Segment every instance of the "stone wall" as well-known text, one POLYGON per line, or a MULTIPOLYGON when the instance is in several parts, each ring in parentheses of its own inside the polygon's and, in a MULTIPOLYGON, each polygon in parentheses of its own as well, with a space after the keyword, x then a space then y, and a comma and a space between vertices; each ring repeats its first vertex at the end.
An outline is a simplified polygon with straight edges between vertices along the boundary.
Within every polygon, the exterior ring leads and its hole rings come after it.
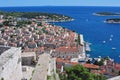
POLYGON ((4 63, 2 67, 2 71, 0 73, 0 80, 3 78, 5 80, 21 80, 22 76, 22 72, 21 63, 21 49, 19 48, 13 48, 9 50, 5 53, 7 56, 7 53, 11 53, 11 57, 10 55, 9 58, 6 62, 7 63, 4 63))

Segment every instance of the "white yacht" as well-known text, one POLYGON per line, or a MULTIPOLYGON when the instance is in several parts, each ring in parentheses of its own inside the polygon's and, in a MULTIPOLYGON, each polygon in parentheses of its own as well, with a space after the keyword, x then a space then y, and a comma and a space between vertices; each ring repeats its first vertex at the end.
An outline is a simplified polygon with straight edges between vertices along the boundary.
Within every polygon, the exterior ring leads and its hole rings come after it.
POLYGON ((112 41, 112 38, 108 39, 111 41, 112 41))
POLYGON ((103 41, 103 43, 106 43, 106 41, 103 41))
POLYGON ((117 48, 113 47, 112 46, 112 50, 115 50, 117 48))

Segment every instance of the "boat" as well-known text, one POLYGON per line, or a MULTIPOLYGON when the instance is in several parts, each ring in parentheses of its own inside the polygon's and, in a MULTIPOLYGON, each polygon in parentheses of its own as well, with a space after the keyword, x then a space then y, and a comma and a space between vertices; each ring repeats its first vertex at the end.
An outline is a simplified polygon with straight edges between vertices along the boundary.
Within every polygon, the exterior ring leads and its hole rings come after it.
POLYGON ((113 47, 112 46, 112 50, 115 50, 117 48, 113 47))
POLYGON ((103 41, 103 43, 106 43, 106 41, 103 41))
POLYGON ((110 35, 110 37, 113 37, 113 35, 110 35))
POLYGON ((90 57, 90 54, 86 54, 87 57, 90 57))
POLYGON ((111 41, 112 41, 112 38, 108 39, 111 41))

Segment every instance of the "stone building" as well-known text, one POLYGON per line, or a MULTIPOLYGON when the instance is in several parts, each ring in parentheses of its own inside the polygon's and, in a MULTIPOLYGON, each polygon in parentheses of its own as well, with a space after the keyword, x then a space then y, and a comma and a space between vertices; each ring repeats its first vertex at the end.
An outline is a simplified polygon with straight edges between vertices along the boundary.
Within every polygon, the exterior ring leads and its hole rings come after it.
POLYGON ((69 58, 71 58, 69 59, 74 58, 78 58, 79 54, 82 52, 80 47, 67 47, 63 46, 63 47, 56 48, 55 51, 52 52, 51 56, 53 57, 66 58, 64 59, 69 58))
POLYGON ((10 47, 6 47, 0 46, 0 80, 21 80, 22 76, 21 59, 21 48, 10 47))
POLYGON ((36 61, 36 53, 34 52, 26 52, 22 53, 21 57, 22 55, 22 65, 34 65, 36 61))

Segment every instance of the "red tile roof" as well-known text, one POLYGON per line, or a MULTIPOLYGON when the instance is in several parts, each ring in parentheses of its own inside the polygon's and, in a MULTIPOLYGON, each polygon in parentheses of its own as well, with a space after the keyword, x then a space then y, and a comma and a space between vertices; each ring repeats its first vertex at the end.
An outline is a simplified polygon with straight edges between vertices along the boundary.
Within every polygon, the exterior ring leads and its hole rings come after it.
POLYGON ((60 58, 56 58, 56 62, 58 62, 69 63, 71 61, 67 60, 60 58))
POLYGON ((60 58, 56 58, 56 62, 60 62, 70 64, 74 66, 80 63, 76 62, 70 62, 70 60, 60 58))
POLYGON ((77 62, 70 62, 68 63, 74 66, 80 64, 77 62))
POLYGON ((54 49, 58 52, 78 52, 79 50, 79 48, 77 47, 68 47, 64 46, 62 47, 54 49))
POLYGON ((99 66, 92 64, 88 64, 86 63, 82 65, 86 68, 95 69, 99 69, 99 66))
POLYGON ((115 64, 114 67, 115 68, 118 70, 120 70, 120 64, 115 64))

